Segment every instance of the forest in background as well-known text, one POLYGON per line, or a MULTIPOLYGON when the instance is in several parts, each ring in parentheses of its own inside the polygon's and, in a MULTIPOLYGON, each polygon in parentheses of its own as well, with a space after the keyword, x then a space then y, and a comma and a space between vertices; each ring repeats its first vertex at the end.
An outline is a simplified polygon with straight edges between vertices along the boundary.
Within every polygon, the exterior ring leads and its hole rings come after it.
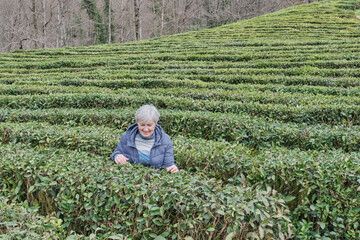
POLYGON ((116 43, 140 40, 155 37, 214 27, 224 24, 254 17, 295 5, 310 3, 317 0, 180 0, 58 0, 0 0, 0 18, 1 22, 0 31, 0 52, 5 52, 20 49, 55 48, 101 44, 106 43, 116 43))

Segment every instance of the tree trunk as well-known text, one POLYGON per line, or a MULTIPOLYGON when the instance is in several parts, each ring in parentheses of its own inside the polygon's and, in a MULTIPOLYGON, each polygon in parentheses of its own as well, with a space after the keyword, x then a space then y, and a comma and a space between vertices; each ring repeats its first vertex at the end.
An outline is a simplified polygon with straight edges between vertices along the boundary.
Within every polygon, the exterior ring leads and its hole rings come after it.
POLYGON ((140 40, 140 8, 138 0, 133 0, 134 6, 134 24, 135 38, 136 42, 138 40, 140 40))
MULTIPOLYGON (((36 0, 32 0, 32 7, 30 9, 32 12, 33 23, 34 29, 34 37, 37 38, 38 38, 38 26, 37 19, 36 4, 36 0)), ((35 49, 38 48, 36 40, 34 43, 34 47, 35 49)))
POLYGON ((121 13, 120 22, 122 23, 121 27, 120 36, 120 42, 123 42, 125 37, 124 38, 125 34, 125 28, 123 24, 124 20, 125 9, 124 0, 121 0, 121 13))
POLYGON ((42 5, 43 3, 43 29, 42 27, 43 35, 43 48, 46 48, 47 46, 47 37, 46 24, 47 26, 46 19, 46 0, 43 0, 42 5))
POLYGON ((108 13, 108 44, 111 44, 111 38, 112 34, 111 27, 112 20, 111 19, 112 15, 111 17, 111 0, 109 0, 108 13))
POLYGON ((63 47, 64 45, 64 35, 63 29, 64 25, 63 18, 63 4, 61 0, 58 0, 58 5, 57 18, 58 22, 57 37, 56 36, 57 41, 56 43, 57 47, 63 47))
POLYGON ((164 14, 165 10, 165 0, 162 0, 161 13, 161 28, 160 35, 163 35, 164 33, 164 16, 165 12, 164 14))

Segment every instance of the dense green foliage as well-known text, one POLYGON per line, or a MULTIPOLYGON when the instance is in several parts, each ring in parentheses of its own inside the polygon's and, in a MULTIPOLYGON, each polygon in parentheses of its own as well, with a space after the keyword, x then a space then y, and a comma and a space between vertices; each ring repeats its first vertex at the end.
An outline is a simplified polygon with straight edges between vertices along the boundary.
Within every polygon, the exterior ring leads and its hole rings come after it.
POLYGON ((203 239, 210 235, 224 238, 234 231, 241 236, 262 234, 271 234, 275 239, 288 236, 288 221, 283 200, 279 200, 271 189, 267 191, 255 191, 250 188, 244 188, 228 185, 224 185, 214 179, 210 179, 204 182, 204 176, 192 176, 184 171, 174 176, 169 174, 165 171, 157 171, 138 166, 122 168, 111 163, 102 157, 69 151, 62 151, 57 148, 43 149, 36 154, 30 149, 15 150, 10 144, 7 148, 3 148, 2 153, 6 152, 1 168, 3 191, 9 196, 16 199, 28 199, 32 202, 40 204, 42 213, 57 211, 64 222, 63 226, 87 234, 96 231, 112 231, 147 240, 152 235, 161 233, 172 238, 183 238, 190 235, 195 239, 203 239), (27 182, 26 186, 22 185, 23 180, 27 182), (74 161, 67 161, 70 157, 74 161), (185 213, 185 217, 178 217, 185 213), (283 232, 280 236, 279 229, 283 232))
POLYGON ((297 6, 252 19, 211 29, 123 44, 103 45, 88 47, 18 51, 0 55, 0 198, 0 236, 6 239, 23 238, 81 239, 85 238, 136 239, 360 239, 360 233, 360 82, 360 21, 355 14, 360 8, 360 2, 356 0, 328 0, 307 5, 297 6), (160 124, 172 138, 176 163, 181 170, 177 175, 136 165, 117 166, 108 159, 121 135, 134 120, 135 109, 145 103, 154 103, 161 112, 160 124))
POLYGON ((35 239, 39 240, 48 239, 65 239, 68 235, 69 239, 87 239, 81 235, 73 234, 66 234, 65 231, 61 225, 62 220, 57 218, 53 216, 49 216, 45 217, 38 214, 38 209, 35 207, 31 207, 25 202, 20 204, 16 203, 10 203, 9 200, 3 197, 0 197, 0 238, 5 240, 9 239, 35 239))

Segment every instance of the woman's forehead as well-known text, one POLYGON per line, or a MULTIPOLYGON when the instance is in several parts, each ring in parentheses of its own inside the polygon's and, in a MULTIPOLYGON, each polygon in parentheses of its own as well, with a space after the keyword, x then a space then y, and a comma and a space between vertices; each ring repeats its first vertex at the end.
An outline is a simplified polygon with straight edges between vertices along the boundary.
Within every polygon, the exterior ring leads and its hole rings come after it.
POLYGON ((156 123, 153 121, 148 121, 138 120, 137 123, 143 125, 152 125, 156 123))

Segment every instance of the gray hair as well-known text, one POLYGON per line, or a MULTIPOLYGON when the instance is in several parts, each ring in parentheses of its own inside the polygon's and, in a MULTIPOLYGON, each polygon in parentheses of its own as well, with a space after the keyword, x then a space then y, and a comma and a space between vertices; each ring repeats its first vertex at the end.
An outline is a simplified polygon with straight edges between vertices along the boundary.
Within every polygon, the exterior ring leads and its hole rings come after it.
POLYGON ((139 108, 136 112, 135 114, 135 118, 136 122, 138 121, 142 121, 149 122, 153 121, 156 123, 158 122, 160 115, 160 114, 154 105, 150 104, 152 105, 144 105, 139 108))

